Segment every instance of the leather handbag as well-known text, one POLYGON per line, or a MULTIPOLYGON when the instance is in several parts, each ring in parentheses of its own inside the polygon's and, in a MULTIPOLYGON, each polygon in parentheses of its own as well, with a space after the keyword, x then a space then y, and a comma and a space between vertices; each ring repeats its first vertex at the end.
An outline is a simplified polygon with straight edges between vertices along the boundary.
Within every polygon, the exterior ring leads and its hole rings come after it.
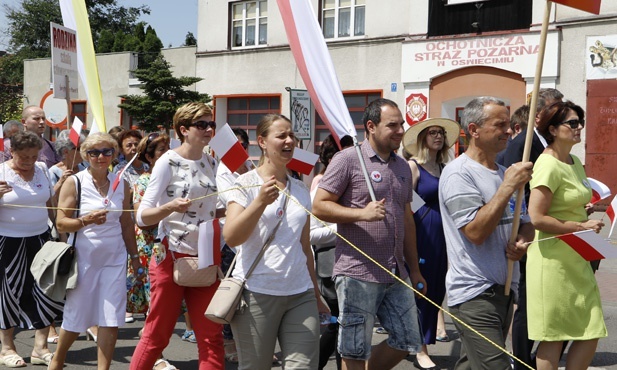
MULTIPOLYGON (((282 217, 280 217, 271 235, 264 244, 255 260, 245 275, 244 279, 233 278, 229 276, 234 266, 238 253, 234 258, 226 275, 221 281, 204 314, 206 318, 216 323, 223 324, 230 324, 236 312, 240 309, 246 308, 246 303, 242 299, 245 283, 255 268, 273 239, 282 221, 282 217)), ((285 194, 286 197, 283 209, 283 215, 288 204, 288 198, 285 194)), ((289 182, 289 190, 291 187, 291 182, 289 182)))
POLYGON ((219 278, 223 276, 222 272, 217 264, 201 269, 198 268, 198 257, 186 257, 176 258, 172 250, 171 252, 173 260, 173 278, 175 283, 181 286, 190 287, 206 287, 211 285, 219 278))

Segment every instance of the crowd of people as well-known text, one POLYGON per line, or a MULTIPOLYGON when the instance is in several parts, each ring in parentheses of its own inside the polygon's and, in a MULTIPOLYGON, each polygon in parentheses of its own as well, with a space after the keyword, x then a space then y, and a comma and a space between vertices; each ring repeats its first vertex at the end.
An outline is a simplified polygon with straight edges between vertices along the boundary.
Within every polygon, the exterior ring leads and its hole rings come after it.
MULTIPOLYGON (((322 168, 309 189, 297 174, 287 168, 298 142, 288 117, 268 113, 257 124, 255 142, 262 154, 257 165, 248 160, 233 172, 207 150, 217 129, 212 109, 203 103, 189 103, 179 108, 173 118, 173 131, 181 144, 171 150, 168 133, 115 129, 71 139, 68 130, 61 132, 54 143, 43 138, 45 112, 34 105, 24 108, 22 122, 5 125, 5 150, 0 168, 0 294, 4 305, 0 311, 0 364, 10 368, 27 366, 14 344, 15 327, 36 330, 30 362, 62 370, 80 333, 87 332, 96 341, 98 368, 105 369, 111 366, 119 328, 139 313, 147 317, 129 365, 131 370, 176 369, 163 355, 179 316, 185 313, 187 328, 183 339, 197 343, 199 369, 225 369, 225 362, 237 362, 239 369, 268 369, 278 360, 288 369, 322 369, 335 352, 338 369, 392 368, 411 353, 418 369, 439 369, 429 355, 428 346, 447 338, 439 305, 445 304, 450 313, 466 323, 454 322, 463 346, 455 369, 523 369, 518 360, 536 369, 556 369, 568 341, 572 341, 566 360, 568 369, 584 369, 591 363, 599 338, 607 336, 594 267, 555 235, 585 230, 601 231, 603 222, 589 219, 591 189, 580 161, 570 150, 580 141, 585 111, 553 89, 541 89, 534 128, 528 128, 529 106, 520 107, 511 117, 505 102, 493 97, 478 97, 467 103, 460 123, 445 119, 428 119, 405 130, 403 115, 396 102, 379 98, 366 106, 363 118, 366 139, 355 148, 352 137, 326 137, 319 150, 322 168), (214 221, 222 225, 220 269, 245 282, 240 308, 229 325, 217 324, 203 316, 219 285, 183 286, 176 279, 173 266, 178 259, 197 256, 201 224, 214 221), (30 270, 35 254, 53 237, 75 245, 78 282, 61 301, 42 291, 30 270), (513 230, 515 193, 525 185, 526 191, 515 242, 509 242, 513 230), (531 161, 521 163, 525 131, 535 129, 531 161), (465 152, 454 159, 450 155, 462 127, 468 140, 465 152), (509 260, 516 261, 510 293, 505 290, 509 260), (514 361, 503 349, 512 324, 514 361), (372 347, 375 325, 388 337, 372 347), (282 354, 280 359, 273 355, 278 341, 282 354), (415 196, 424 204, 412 210, 415 196), (58 343, 53 354, 47 343, 58 343), (419 296, 409 286, 433 302, 419 296)), ((250 138, 243 129, 233 131, 246 151, 250 138)))

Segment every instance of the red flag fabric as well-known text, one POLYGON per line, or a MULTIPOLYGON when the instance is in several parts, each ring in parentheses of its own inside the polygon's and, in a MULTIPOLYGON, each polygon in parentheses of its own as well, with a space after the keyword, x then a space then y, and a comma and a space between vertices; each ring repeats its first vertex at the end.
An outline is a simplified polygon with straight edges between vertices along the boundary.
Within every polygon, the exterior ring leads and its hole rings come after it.
POLYGON ((292 159, 287 165, 288 169, 296 171, 305 175, 309 175, 313 169, 319 157, 318 155, 308 151, 299 148, 295 148, 292 159))
POLYGON ((615 212, 617 209, 617 196, 615 196, 607 209, 605 213, 609 218, 611 222, 611 228, 609 232, 609 237, 611 236, 614 230, 616 224, 617 224, 615 216, 615 212))
POLYGON ((221 229, 219 219, 216 218, 202 223, 199 226, 198 253, 198 268, 202 269, 212 265, 220 265, 222 260, 221 253, 221 229))
POLYGON ((228 124, 226 124, 221 128, 220 128, 210 142, 210 146, 223 163, 228 167, 231 172, 234 172, 250 157, 246 151, 242 146, 228 124))
POLYGON ((609 188, 603 183, 599 181, 592 178, 587 178, 592 190, 592 198, 591 203, 594 204, 601 200, 606 198, 610 196, 611 192, 609 188))
POLYGON ((552 0, 553 2, 564 5, 595 14, 600 14, 601 0, 552 0))
POLYGON ((75 117, 70 130, 69 134, 69 138, 73 144, 77 147, 79 146, 79 142, 80 136, 82 131, 83 123, 78 117, 75 117))
POLYGON ((0 125, 0 151, 4 151, 4 142, 3 129, 3 125, 0 125))
POLYGON ((560 235, 556 237, 561 239, 583 257, 586 261, 598 260, 608 258, 613 258, 617 257, 617 246, 613 245, 601 236, 597 234, 592 230, 586 230, 584 231, 577 232, 570 234, 560 235))
POLYGON ((357 134, 343 96, 330 55, 314 10, 310 0, 277 0, 278 5, 283 21, 292 53, 296 62, 299 72, 305 84, 315 108, 327 126, 340 147, 340 139, 347 134, 355 138, 357 134))

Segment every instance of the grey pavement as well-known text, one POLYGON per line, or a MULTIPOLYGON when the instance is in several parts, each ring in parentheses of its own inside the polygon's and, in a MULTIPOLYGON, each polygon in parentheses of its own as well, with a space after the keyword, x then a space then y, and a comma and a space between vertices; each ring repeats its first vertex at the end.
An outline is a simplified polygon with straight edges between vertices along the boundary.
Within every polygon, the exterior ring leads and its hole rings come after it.
MULTIPOLYGON (((600 340, 591 369, 617 370, 617 259, 611 259, 602 261, 596 276, 600 289, 603 305, 605 320, 608 329, 609 337, 600 340)), ((185 326, 183 322, 179 321, 176 326, 168 347, 164 352, 165 357, 179 369, 184 370, 198 369, 196 345, 180 340, 185 326)), ((111 368, 112 370, 128 369, 130 360, 138 340, 137 336, 138 332, 143 325, 144 319, 142 315, 136 315, 136 321, 120 329, 119 336, 111 368)), ((456 331, 451 320, 446 315, 446 328, 452 341, 428 346, 429 354, 440 369, 453 369, 460 349, 460 342, 456 337, 456 331)), ((96 346, 92 341, 87 341, 84 333, 73 345, 68 355, 66 369, 91 369, 96 367, 96 346)), ((26 331, 17 329, 16 342, 18 353, 23 356, 30 368, 35 367, 29 363, 34 331, 26 331)), ((413 362, 413 356, 409 356, 394 368, 400 370, 414 369, 413 362)), ((377 344, 387 337, 382 334, 373 334, 373 344, 377 344)), ((333 356, 325 369, 336 370, 336 364, 333 356)), ((225 369, 236 370, 238 366, 227 363, 225 369)), ((273 365, 273 369, 281 368, 281 364, 273 365)), ((56 345, 50 344, 50 350, 54 350, 56 345)), ((596 214, 595 218, 601 218, 603 214, 596 214)), ((607 232, 606 227, 603 231, 605 237, 607 232)), ((566 364, 562 361, 560 369, 566 364)))

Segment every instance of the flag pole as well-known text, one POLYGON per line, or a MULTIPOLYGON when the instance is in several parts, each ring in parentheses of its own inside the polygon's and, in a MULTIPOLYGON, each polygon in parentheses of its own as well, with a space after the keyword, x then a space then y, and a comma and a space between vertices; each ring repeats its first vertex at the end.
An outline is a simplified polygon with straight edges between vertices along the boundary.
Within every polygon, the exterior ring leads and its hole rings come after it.
POLYGON ((356 136, 353 136, 353 141, 354 147, 360 163, 362 171, 366 181, 368 190, 372 201, 377 201, 370 179, 367 168, 362 156, 360 147, 357 140, 356 136))
MULTIPOLYGON (((530 105, 530 110, 525 143, 522 160, 523 163, 529 161, 531 146, 534 133, 535 121, 537 110, 537 104, 543 66, 548 28, 552 4, 552 1, 547 0, 542 24, 534 83, 530 105)), ((512 229, 509 241, 511 243, 516 241, 520 224, 520 216, 524 191, 524 185, 516 193, 516 200, 513 218, 512 229)), ((514 264, 514 260, 508 260, 508 267, 507 278, 505 286, 505 296, 509 295, 512 280, 514 264)))

